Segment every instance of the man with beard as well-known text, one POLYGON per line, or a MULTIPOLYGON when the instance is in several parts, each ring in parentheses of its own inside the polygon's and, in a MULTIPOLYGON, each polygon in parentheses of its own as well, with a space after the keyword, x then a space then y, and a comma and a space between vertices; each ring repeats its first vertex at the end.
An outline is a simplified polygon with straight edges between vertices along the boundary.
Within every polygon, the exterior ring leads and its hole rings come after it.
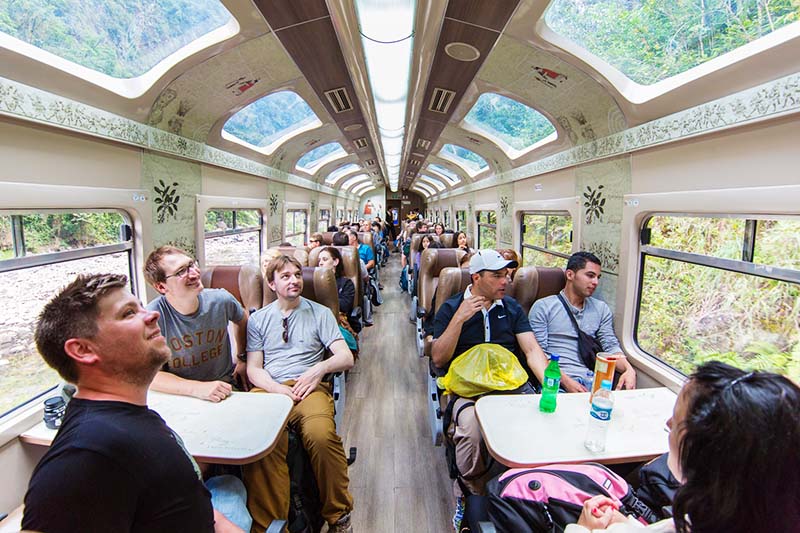
POLYGON ((170 351, 158 325, 159 312, 146 310, 129 290, 127 276, 116 274, 78 276, 44 307, 35 332, 36 344, 45 361, 67 381, 77 386, 77 392, 67 407, 63 422, 50 448, 35 469, 24 502, 23 529, 50 533, 126 531, 131 532, 201 532, 243 531, 212 509, 210 495, 203 484, 197 464, 184 448, 181 440, 146 403, 148 387, 156 373, 169 358, 170 351))
POLYGON ((582 331, 596 338, 605 352, 618 356, 616 370, 621 373, 617 388, 634 389, 636 384, 636 372, 625 359, 613 329, 612 314, 606 302, 592 297, 598 285, 601 274, 601 260, 589 252, 576 252, 569 259, 565 271, 566 285, 559 295, 548 296, 535 302, 530 311, 529 318, 534 334, 543 351, 560 355, 559 365, 562 373, 561 385, 568 392, 586 392, 591 386, 592 369, 588 369, 581 360, 578 344, 578 335, 570 318, 567 314, 567 305, 582 331))

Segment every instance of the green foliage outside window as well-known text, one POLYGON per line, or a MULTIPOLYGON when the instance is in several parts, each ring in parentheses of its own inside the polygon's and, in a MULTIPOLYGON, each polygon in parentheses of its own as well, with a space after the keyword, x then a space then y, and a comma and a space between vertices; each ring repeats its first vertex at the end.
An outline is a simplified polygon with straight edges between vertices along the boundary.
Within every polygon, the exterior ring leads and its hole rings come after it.
MULTIPOLYGON (((800 285, 647 255, 644 262, 643 283, 636 336, 639 344, 643 349, 687 374, 704 361, 714 359, 722 360, 739 367, 776 371, 800 381, 800 285)), ((740 258, 745 223, 744 219, 665 217, 651 218, 652 242, 663 248, 688 251, 721 258, 740 258)), ((800 237, 797 220, 759 220, 757 224, 756 263, 800 269, 800 237)))
POLYGON ((475 125, 489 132, 516 150, 523 150, 555 132, 553 124, 539 112, 517 101, 495 93, 483 93, 465 118, 466 123, 475 125))
POLYGON ((479 211, 476 213, 478 224, 478 241, 477 248, 482 249, 492 249, 496 248, 496 236, 497 232, 496 223, 496 213, 493 211, 479 211))
POLYGON ((237 229, 253 228, 260 229, 260 216, 258 210, 242 210, 220 209, 207 210, 205 217, 204 228, 206 232, 223 231, 237 229), (236 213, 236 219, 234 225, 234 210, 236 213))
POLYGON ((635 82, 646 85, 652 84, 685 71, 755 40, 800 19, 800 2, 793 0, 555 0, 551 5, 545 19, 548 26, 614 66, 635 82))
POLYGON ((232 16, 218 0, 0 0, 0 31, 65 59, 115 78, 131 78, 144 74, 162 60, 184 46, 227 23, 232 16))
POLYGON ((293 130, 298 129, 318 119, 310 107, 302 98, 292 91, 281 91, 266 96, 252 103, 232 116, 226 123, 222 130, 254 146, 265 147, 286 135, 293 130))
MULTIPOLYGON (((120 242, 120 227, 126 222, 118 212, 81 212, 79 213, 49 214, 29 214, 21 216, 26 255, 34 255, 118 243, 120 242)), ((14 258, 14 249, 11 216, 4 215, 0 217, 0 259, 14 258)))
POLYGON ((567 261, 564 257, 551 253, 531 248, 533 246, 569 256, 572 249, 572 218, 567 215, 534 214, 527 213, 522 216, 524 231, 522 238, 522 258, 523 266, 553 266, 564 268, 567 261))

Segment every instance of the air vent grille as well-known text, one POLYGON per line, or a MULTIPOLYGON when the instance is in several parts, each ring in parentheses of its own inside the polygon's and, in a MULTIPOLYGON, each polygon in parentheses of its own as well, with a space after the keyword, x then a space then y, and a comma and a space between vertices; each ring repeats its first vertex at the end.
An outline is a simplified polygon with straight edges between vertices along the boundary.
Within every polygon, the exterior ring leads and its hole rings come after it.
POLYGON ((417 174, 413 171, 410 171, 410 170, 406 172, 406 175, 410 177, 413 177, 417 174))
POLYGON ((369 159, 365 162, 367 166, 374 166, 376 162, 375 159, 369 159))
POLYGON ((354 143, 357 149, 362 149, 367 147, 367 141, 366 137, 362 137, 354 140, 354 143))
POLYGON ((351 110, 353 109, 351 101, 346 89, 343 87, 330 90, 324 93, 330 104, 336 113, 340 113, 351 110))
POLYGON ((434 88, 433 94, 429 106, 429 110, 440 113, 447 113, 455 95, 455 92, 450 90, 439 88, 434 88))
POLYGON ((423 149, 424 150, 428 150, 431 144, 431 141, 426 139, 420 138, 416 141, 416 146, 423 149))
POLYGON ((421 163, 422 162, 418 159, 410 159, 409 162, 410 165, 415 166, 419 166, 421 163))

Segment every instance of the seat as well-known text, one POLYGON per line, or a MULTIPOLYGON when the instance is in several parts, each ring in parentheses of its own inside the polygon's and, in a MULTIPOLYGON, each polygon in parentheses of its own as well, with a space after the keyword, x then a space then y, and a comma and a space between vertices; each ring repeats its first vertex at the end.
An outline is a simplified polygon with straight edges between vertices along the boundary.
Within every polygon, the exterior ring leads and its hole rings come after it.
POLYGON ((308 262, 309 248, 305 247, 285 247, 287 246, 281 247, 274 247, 268 249, 270 250, 275 250, 280 252, 285 255, 291 256, 298 260, 302 266, 308 266, 308 262))
POLYGON ((564 270, 557 267, 542 267, 526 266, 518 269, 513 282, 508 292, 521 306, 527 315, 536 300, 552 295, 557 294, 564 288, 566 280, 564 270))
POLYGON ((444 248, 457 248, 457 242, 455 238, 455 234, 448 234, 446 233, 439 236, 439 240, 444 248))
POLYGON ((370 232, 358 232, 357 234, 360 242, 369 245, 372 249, 373 253, 373 257, 375 257, 377 262, 377 255, 376 244, 374 241, 373 234, 370 232))
POLYGON ((420 357, 424 356, 424 343, 423 320, 430 314, 434 295, 437 289, 439 275, 443 268, 452 267, 458 267, 461 259, 466 253, 462 250, 442 248, 438 249, 425 249, 421 256, 417 284, 418 290, 417 313, 417 339, 418 353, 420 357))
POLYGON ((263 306, 263 282, 261 274, 258 268, 252 265, 244 265, 240 266, 209 266, 204 268, 201 274, 201 280, 205 288, 221 288, 225 289, 238 300, 243 307, 251 313, 263 306))
POLYGON ((332 241, 333 237, 337 232, 324 232, 322 233, 323 239, 323 245, 327 246, 332 245, 332 241))
MULTIPOLYGON (((442 392, 438 387, 436 380, 438 373, 431 360, 429 364, 429 372, 427 398, 429 421, 434 446, 441 446, 444 438, 443 417, 444 407, 441 403, 442 392)), ((471 282, 471 277, 467 268, 451 267, 444 267, 439 273, 434 312, 438 312, 442 304, 448 299, 457 294, 462 293, 471 282)), ((430 356, 432 343, 427 341, 424 348, 426 354, 430 356)))
MULTIPOLYGON (((333 246, 339 251, 342 256, 342 261, 344 272, 344 276, 348 278, 353 282, 355 289, 354 307, 353 312, 359 316, 363 307, 364 290, 361 278, 360 261, 357 250, 353 247, 349 246, 333 246)), ((308 265, 312 267, 318 266, 319 262, 319 255, 325 247, 320 246, 311 250, 309 254, 308 265)))

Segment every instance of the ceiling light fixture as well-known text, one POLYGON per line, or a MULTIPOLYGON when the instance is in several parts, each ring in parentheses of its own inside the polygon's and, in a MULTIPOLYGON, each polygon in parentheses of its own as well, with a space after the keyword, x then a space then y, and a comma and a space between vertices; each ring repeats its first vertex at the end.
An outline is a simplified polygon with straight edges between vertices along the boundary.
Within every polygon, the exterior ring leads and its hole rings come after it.
POLYGON ((390 187, 393 192, 397 191, 404 135, 413 37, 416 0, 356 0, 356 9, 369 78, 390 187))

